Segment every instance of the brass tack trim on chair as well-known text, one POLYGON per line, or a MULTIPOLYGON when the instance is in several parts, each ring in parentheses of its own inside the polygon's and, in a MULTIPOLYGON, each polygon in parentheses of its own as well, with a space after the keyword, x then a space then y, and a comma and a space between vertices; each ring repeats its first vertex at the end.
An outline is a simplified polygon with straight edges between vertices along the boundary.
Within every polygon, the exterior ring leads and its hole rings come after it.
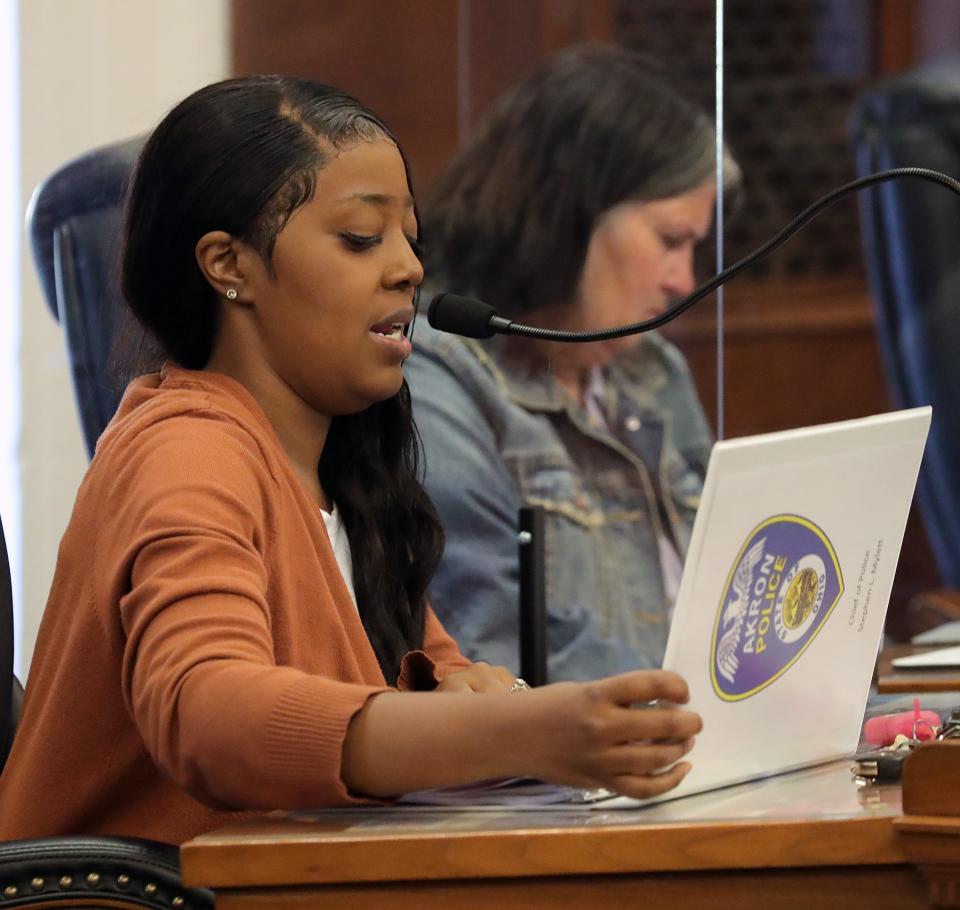
POLYGON ((121 874, 117 876, 117 883, 118 887, 125 887, 129 884, 130 878, 125 874, 121 874))
POLYGON ((153 883, 147 883, 144 888, 145 893, 149 895, 155 894, 157 890, 157 885, 153 883))
POLYGON ((182 907, 184 904, 184 899, 180 896, 175 896, 172 900, 172 905, 175 907, 182 907))
POLYGON ((92 886, 95 886, 99 884, 101 878, 99 874, 94 872, 87 874, 86 879, 87 883, 92 886))
POLYGON ((45 879, 42 877, 34 877, 31 881, 31 886, 34 890, 39 891, 44 887, 45 883, 45 879))
POLYGON ((72 886, 73 882, 72 876, 64 875, 59 880, 59 884, 61 888, 68 888, 72 886))
POLYGON ((15 898, 18 894, 18 888, 15 886, 8 886, 4 888, 3 894, 5 898, 15 898))

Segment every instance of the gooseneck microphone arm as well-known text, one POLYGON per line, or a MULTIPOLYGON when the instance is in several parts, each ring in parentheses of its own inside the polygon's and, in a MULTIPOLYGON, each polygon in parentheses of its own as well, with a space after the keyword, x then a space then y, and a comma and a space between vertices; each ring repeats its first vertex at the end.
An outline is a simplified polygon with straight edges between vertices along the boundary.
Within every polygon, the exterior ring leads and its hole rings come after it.
POLYGON ((915 178, 937 183, 960 196, 960 182, 940 172, 920 167, 900 167, 871 174, 847 183, 816 200, 764 244, 717 274, 657 316, 643 321, 605 330, 575 332, 525 325, 501 316, 489 304, 452 294, 437 294, 428 307, 428 323, 436 329, 475 338, 487 338, 499 333, 524 336, 549 341, 582 343, 609 340, 656 329, 668 323, 751 264, 765 257, 798 231, 820 212, 848 194, 898 178, 915 178))

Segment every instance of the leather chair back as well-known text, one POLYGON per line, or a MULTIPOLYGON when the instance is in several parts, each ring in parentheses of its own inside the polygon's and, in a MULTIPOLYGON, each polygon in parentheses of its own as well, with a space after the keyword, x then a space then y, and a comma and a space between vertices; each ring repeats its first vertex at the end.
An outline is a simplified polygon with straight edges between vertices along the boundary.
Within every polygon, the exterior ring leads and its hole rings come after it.
POLYGON ((27 216, 34 259, 47 305, 64 330, 76 398, 88 453, 92 456, 96 441, 115 411, 122 393, 122 382, 112 375, 111 363, 118 336, 128 317, 118 286, 118 259, 123 199, 131 172, 144 139, 139 137, 88 152, 64 165, 44 181, 33 194, 27 216))
POLYGON ((15 689, 13 672, 14 648, 13 603, 9 560, 1 519, 0 522, 0 771, 1 773, 11 746, 16 726, 18 711, 13 698, 15 689))
MULTIPOLYGON (((859 194, 862 233, 881 355, 893 399, 900 408, 932 404, 933 420, 918 486, 919 503, 944 586, 960 588, 960 197, 937 185, 917 180, 895 180, 859 194)), ((900 166, 923 166, 960 178, 960 58, 949 58, 885 81, 859 96, 851 113, 850 132, 859 174, 900 166)))

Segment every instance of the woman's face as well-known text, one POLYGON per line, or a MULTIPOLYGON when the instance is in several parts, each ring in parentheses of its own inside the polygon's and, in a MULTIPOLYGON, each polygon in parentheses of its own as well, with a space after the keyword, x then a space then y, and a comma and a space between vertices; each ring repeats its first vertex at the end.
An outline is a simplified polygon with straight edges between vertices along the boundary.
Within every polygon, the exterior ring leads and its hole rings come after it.
MULTIPOLYGON (((645 202, 626 202, 605 213, 594 230, 588 248, 574 309, 576 322, 581 328, 597 329, 610 328, 654 317, 662 313, 672 302, 694 290, 693 254, 696 244, 705 237, 710 227, 716 198, 714 184, 710 181, 691 191, 669 198, 645 202)), ((581 368, 607 364, 618 351, 634 346, 643 336, 630 336, 606 342, 572 346, 578 349, 581 368)))
POLYGON ((274 277, 251 248, 247 252, 245 265, 261 357, 277 376, 318 413, 331 416, 357 412, 398 392, 402 382, 402 364, 412 350, 405 334, 413 317, 412 296, 424 273, 412 246, 419 233, 401 154, 393 143, 385 138, 359 142, 336 153, 318 173, 315 193, 310 202, 299 208, 278 235, 273 254, 274 277))

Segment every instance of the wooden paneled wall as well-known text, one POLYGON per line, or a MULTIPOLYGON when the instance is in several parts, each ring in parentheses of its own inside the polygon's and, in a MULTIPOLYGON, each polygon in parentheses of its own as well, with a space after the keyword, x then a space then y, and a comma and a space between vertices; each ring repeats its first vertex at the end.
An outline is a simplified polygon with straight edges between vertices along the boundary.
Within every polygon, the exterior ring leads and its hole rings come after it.
POLYGON ((541 59, 563 46, 587 40, 612 40, 615 4, 612 0, 269 0, 233 0, 233 67, 236 75, 271 72, 306 76, 337 85, 355 95, 384 118, 399 137, 411 161, 418 193, 422 193, 464 136, 500 94, 541 59))

